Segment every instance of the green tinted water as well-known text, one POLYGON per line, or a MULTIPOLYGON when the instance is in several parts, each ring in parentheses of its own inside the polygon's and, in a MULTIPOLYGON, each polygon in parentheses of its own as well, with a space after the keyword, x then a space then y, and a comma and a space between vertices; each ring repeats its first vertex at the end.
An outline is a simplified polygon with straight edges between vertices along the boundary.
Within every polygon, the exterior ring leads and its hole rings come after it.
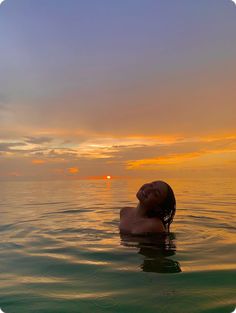
POLYGON ((226 178, 223 182, 214 180, 194 181, 169 181, 175 191, 177 200, 177 213, 171 228, 171 235, 164 238, 160 236, 149 238, 120 236, 118 230, 119 210, 122 206, 136 205, 135 192, 143 181, 85 181, 55 182, 0 182, 1 198, 0 207, 1 211, 0 232, 1 237, 0 250, 0 308, 7 313, 35 312, 80 313, 92 312, 139 313, 232 313, 236 305, 236 246, 235 205, 236 201, 235 182, 226 178))

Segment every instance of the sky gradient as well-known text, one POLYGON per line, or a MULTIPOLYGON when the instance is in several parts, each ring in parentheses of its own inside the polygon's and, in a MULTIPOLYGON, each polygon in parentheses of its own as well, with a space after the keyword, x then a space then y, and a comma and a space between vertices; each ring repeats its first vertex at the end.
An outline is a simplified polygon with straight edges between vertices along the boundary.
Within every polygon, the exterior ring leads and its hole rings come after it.
POLYGON ((236 7, 231 0, 206 0, 202 1, 188 0, 169 1, 165 0, 121 0, 117 1, 103 0, 96 1, 64 0, 5 0, 0 8, 0 180, 17 179, 62 179, 99 178, 108 175, 115 177, 149 177, 158 178, 199 175, 236 175, 236 129, 235 125, 236 107, 235 78, 236 68, 236 7))

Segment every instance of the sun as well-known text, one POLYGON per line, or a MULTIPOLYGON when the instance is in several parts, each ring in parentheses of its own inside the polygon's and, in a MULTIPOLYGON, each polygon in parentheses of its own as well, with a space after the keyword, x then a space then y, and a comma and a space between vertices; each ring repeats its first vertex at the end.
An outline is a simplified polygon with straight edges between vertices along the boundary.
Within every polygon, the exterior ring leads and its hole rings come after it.
POLYGON ((108 179, 111 179, 111 177, 112 176, 108 175, 107 174, 106 179, 110 180, 108 179))

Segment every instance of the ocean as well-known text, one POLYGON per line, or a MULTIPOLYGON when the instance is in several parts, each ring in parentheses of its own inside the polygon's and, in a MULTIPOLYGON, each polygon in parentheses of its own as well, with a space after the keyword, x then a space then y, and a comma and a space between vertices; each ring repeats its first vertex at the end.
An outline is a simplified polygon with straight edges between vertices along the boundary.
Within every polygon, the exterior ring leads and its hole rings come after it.
POLYGON ((137 189, 146 181, 137 179, 117 180, 26 181, 10 182, 0 182, 0 209, 1 213, 0 226, 0 308, 5 313, 116 313, 232 313, 236 306, 236 179, 207 177, 200 179, 167 179, 174 190, 177 202, 177 211, 168 236, 120 236, 118 227, 119 221, 119 210, 125 206, 135 206, 137 202, 135 196, 137 189))

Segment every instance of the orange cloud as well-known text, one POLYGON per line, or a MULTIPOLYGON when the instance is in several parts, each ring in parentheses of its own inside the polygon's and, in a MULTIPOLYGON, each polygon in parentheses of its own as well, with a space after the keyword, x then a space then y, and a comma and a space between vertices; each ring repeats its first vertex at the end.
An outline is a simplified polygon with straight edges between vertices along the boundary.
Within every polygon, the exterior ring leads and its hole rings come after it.
POLYGON ((131 170, 134 169, 145 169, 151 167, 153 168, 153 166, 155 167, 159 165, 168 165, 180 163, 186 161, 186 160, 196 158, 205 153, 202 152, 195 152, 191 153, 177 154, 167 155, 169 156, 155 158, 138 160, 132 161, 127 162, 127 169, 131 170))
POLYGON ((34 164, 38 165, 46 163, 46 161, 41 159, 34 159, 33 161, 32 159, 32 164, 34 164))
POLYGON ((70 167, 72 168, 68 168, 68 172, 72 174, 77 174, 79 171, 80 170, 76 167, 70 167))
POLYGON ((193 166, 197 164, 196 161, 199 162, 201 159, 201 162, 209 166, 216 162, 220 162, 221 166, 223 161, 227 163, 227 162, 233 158, 235 158, 236 148, 234 147, 234 143, 232 143, 232 147, 228 147, 225 149, 213 149, 201 150, 193 152, 185 153, 171 154, 154 158, 136 160, 128 161, 126 167, 128 170, 137 169, 143 169, 152 170, 156 169, 160 166, 165 165, 173 165, 187 162, 188 161, 193 160, 192 163, 193 166))

